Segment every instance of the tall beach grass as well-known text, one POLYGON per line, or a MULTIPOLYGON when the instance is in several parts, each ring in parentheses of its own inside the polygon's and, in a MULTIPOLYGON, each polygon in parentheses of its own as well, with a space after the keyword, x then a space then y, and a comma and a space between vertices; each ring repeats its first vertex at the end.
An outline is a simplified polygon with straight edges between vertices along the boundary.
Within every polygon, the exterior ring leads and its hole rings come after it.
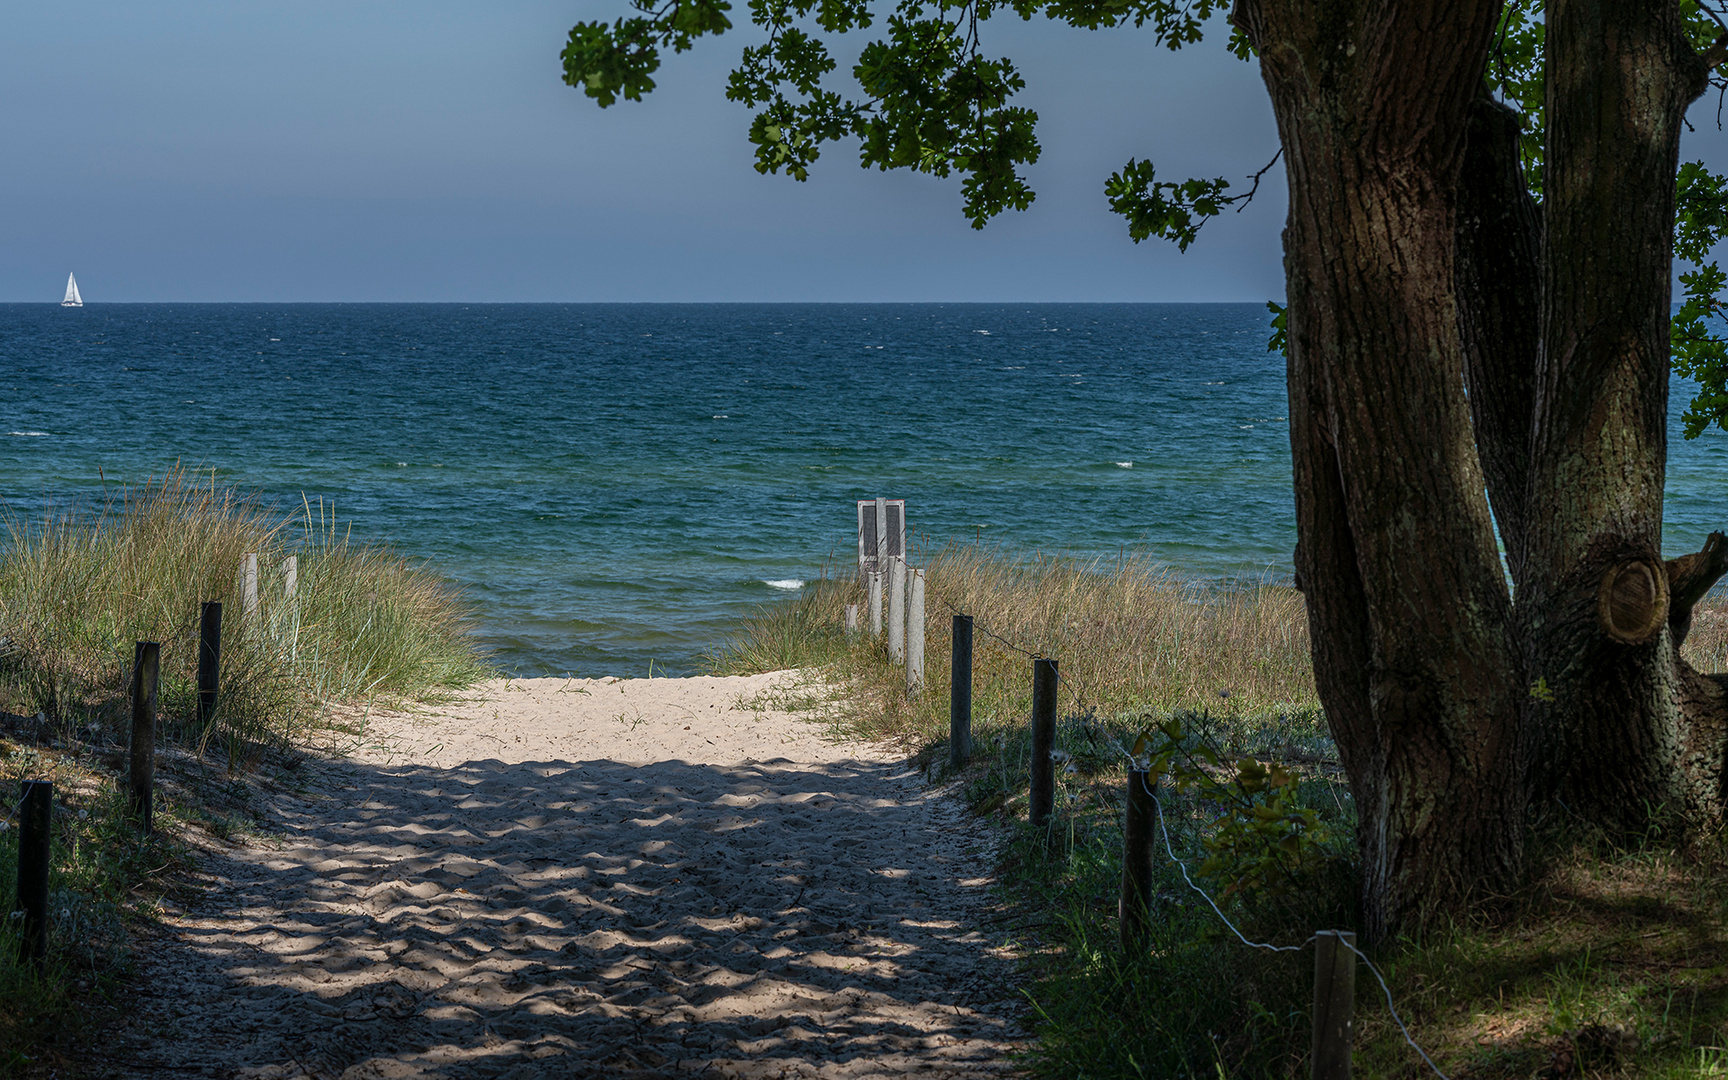
POLYGON ((323 506, 305 503, 286 514, 203 478, 178 470, 122 492, 98 511, 57 511, 32 520, 9 516, 0 561, 0 682, 11 707, 93 735, 119 736, 135 641, 161 642, 160 702, 168 733, 207 744, 214 736, 232 744, 292 743, 306 736, 336 702, 413 698, 466 686, 489 673, 467 634, 465 606, 459 594, 427 568, 411 565, 384 548, 355 543, 323 506), (222 683, 213 727, 195 730, 197 649, 201 604, 223 602, 222 683), (241 559, 255 553, 259 567, 257 609, 247 612, 242 601, 241 559), (291 555, 298 561, 297 588, 289 598, 282 566, 291 555))
MULTIPOLYGON (((1123 747, 1147 721, 1173 716, 1229 756, 1277 760, 1302 777, 1300 799, 1326 826, 1325 857, 1293 892, 1228 899, 1207 878, 1222 907, 1253 939, 1296 946, 1317 929, 1357 927, 1354 810, 1313 691, 1303 598, 1292 589, 1268 581, 1195 585, 1138 556, 1096 561, 1016 555, 969 544, 913 560, 927 567, 926 687, 909 696, 903 672, 867 634, 843 633, 844 605, 865 600, 851 576, 820 581, 797 598, 760 609, 712 664, 723 673, 806 667, 819 679, 805 699, 823 701, 840 735, 886 740, 915 753, 933 774, 945 774, 951 614, 975 616, 974 760, 957 779, 971 807, 1005 824, 996 866, 1003 929, 1019 950, 1036 1039, 1023 1062, 1039 1078, 1297 1078, 1308 1074, 1311 955, 1244 948, 1158 844, 1153 885, 1158 908, 1147 950, 1130 954, 1119 945, 1115 900, 1122 872, 1123 747), (1056 742, 1068 761, 1056 774, 1056 814, 1048 830, 1025 823, 1031 653, 1058 659, 1063 679, 1056 742)), ((1409 1032, 1452 1077, 1728 1076, 1728 907, 1719 900, 1728 877, 1728 851, 1719 835, 1677 846, 1661 838, 1631 850, 1546 827, 1533 832, 1529 884, 1477 920, 1372 950, 1409 1032)), ((1358 975, 1357 1075, 1430 1076, 1408 1044, 1367 972, 1358 975)), ((1162 798, 1171 847, 1192 873, 1205 861, 1215 813, 1168 789, 1162 798)), ((1728 671, 1728 603, 1718 594, 1699 606, 1684 654, 1700 671, 1728 671)))
POLYGON ((979 737, 1022 723, 1030 708, 1032 655, 1057 659, 1062 682, 1061 710, 1111 715, 1182 710, 1268 719, 1316 712, 1303 600, 1292 587, 1266 581, 1206 584, 1187 581, 1142 552, 1101 560, 1080 560, 1034 553, 1022 556, 980 545, 949 546, 916 561, 927 569, 925 688, 909 696, 900 670, 884 662, 884 647, 863 634, 849 640, 843 632, 844 607, 867 599, 852 575, 823 578, 794 600, 761 608, 710 662, 715 671, 731 673, 814 666, 845 688, 835 701, 849 733, 915 750, 947 738, 952 615, 974 617, 974 724, 979 737))

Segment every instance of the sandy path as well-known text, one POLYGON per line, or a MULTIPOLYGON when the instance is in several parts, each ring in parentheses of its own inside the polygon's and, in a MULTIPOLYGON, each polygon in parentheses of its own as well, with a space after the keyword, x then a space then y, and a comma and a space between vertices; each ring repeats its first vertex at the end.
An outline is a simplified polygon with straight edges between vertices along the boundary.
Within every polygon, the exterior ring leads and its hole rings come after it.
POLYGON ((281 832, 212 855, 215 886, 194 909, 176 916, 138 983, 139 1021, 105 1059, 124 1076, 200 1075, 263 1078, 630 1076, 799 1077, 1003 1076, 1018 1034, 1006 963, 985 923, 987 836, 902 766, 867 748, 831 746, 807 722, 750 704, 787 675, 731 679, 597 681, 535 680, 489 684, 483 697, 421 717, 377 716, 378 742, 349 759, 320 762, 311 791, 275 802, 281 832))

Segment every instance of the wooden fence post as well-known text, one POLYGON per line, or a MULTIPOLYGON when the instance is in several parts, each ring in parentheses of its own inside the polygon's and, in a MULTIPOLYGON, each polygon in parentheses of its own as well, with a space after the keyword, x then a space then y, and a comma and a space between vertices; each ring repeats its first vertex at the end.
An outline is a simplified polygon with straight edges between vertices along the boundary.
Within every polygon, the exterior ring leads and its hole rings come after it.
POLYGON ((215 714, 218 698, 221 642, 222 604, 216 601, 204 602, 201 611, 197 674, 198 720, 201 729, 206 729, 215 714))
POLYGON ((897 663, 905 661, 906 603, 906 564, 903 557, 889 557, 887 635, 888 650, 892 660, 897 663))
POLYGON ((48 921, 48 881, 51 832, 52 782, 24 780, 22 785, 17 872, 17 902, 22 914, 20 949, 21 958, 39 967, 46 957, 48 921))
POLYGON ((847 604, 845 611, 845 635, 848 640, 855 638, 859 629, 859 613, 857 604, 847 604))
POLYGON ((291 555, 286 557, 281 567, 283 576, 285 601, 293 601, 297 591, 297 556, 291 555))
POLYGON ((1143 953, 1147 946, 1153 878, 1153 836, 1155 828, 1157 785, 1151 771, 1129 768, 1127 778, 1123 865, 1119 903, 1119 922, 1122 947, 1127 954, 1143 953))
POLYGON ((1355 933, 1348 931, 1319 931, 1316 935, 1316 948, 1311 1066, 1311 1080, 1350 1080, 1354 1011, 1354 981, 1357 957, 1352 948, 1356 939, 1355 933))
POLYGON ((883 630, 883 571, 870 571, 868 585, 869 590, 868 601, 871 641, 875 642, 880 640, 883 630))
POLYGON ((925 626, 925 569, 912 569, 911 574, 907 619, 907 645, 906 668, 907 691, 910 696, 922 691, 924 678, 925 626))
POLYGON ((1031 769, 1029 793, 1029 812, 1031 823, 1039 827, 1047 826, 1054 811, 1054 764, 1053 759, 1058 677, 1057 660, 1040 658, 1033 661, 1034 670, 1031 726, 1031 769))
POLYGON ((957 771, 964 767, 970 756, 970 731, 972 715, 972 654, 973 618, 969 615, 955 614, 952 623, 950 728, 950 768, 957 771))
POLYGON ((247 628, 255 633, 257 627, 257 617, 259 608, 258 587, 258 562, 256 553, 246 553, 241 559, 243 612, 247 628))
POLYGON ((158 642, 136 642, 131 689, 131 705, 132 719, 129 764, 129 809, 139 821, 142 831, 147 834, 152 830, 154 764, 155 760, 155 722, 157 707, 160 656, 158 642))

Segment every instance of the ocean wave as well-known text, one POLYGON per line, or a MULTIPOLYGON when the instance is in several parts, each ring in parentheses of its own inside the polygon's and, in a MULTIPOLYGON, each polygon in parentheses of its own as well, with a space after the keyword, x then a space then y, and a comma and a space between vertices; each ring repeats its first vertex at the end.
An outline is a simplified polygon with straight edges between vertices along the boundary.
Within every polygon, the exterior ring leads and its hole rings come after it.
POLYGON ((8 436, 25 437, 47 437, 51 433, 40 431, 8 431, 8 436))
POLYGON ((806 583, 799 579, 777 579, 773 580, 763 579, 762 583, 773 588, 792 591, 803 588, 806 583))

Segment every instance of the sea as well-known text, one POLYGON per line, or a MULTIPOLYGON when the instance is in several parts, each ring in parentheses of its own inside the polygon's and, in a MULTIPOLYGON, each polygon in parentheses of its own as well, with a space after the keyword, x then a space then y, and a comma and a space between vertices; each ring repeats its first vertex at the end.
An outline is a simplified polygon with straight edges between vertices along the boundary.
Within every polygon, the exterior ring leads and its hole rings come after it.
MULTIPOLYGON (((856 566, 858 499, 905 499, 915 561, 947 544, 984 543, 1016 557, 1042 553, 1092 560, 1140 552, 1199 582, 1287 579, 1295 540, 1282 356, 1268 351, 1269 315, 1264 304, 1170 305, 1005 304, 86 304, 0 304, 0 510, 27 520, 47 512, 96 509, 123 489, 180 466, 263 498, 287 516, 321 505, 359 540, 385 545, 455 581, 472 603, 477 633, 500 667, 516 675, 634 676, 695 673, 754 607, 788 601, 823 576, 849 576, 856 566)), ((1728 434, 1681 439, 1678 418, 1693 388, 1675 380, 1665 543, 1669 555, 1697 549, 1710 530, 1728 525, 1728 434)))

